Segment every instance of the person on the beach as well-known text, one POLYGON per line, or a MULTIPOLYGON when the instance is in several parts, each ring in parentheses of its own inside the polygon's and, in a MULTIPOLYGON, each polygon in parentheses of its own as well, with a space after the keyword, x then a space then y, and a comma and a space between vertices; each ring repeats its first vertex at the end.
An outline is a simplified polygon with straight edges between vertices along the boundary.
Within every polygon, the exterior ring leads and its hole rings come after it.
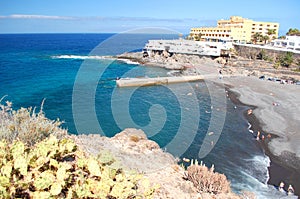
POLYGON ((259 140, 260 138, 260 131, 257 132, 256 140, 259 140))
POLYGON ((294 189, 291 184, 290 186, 289 184, 288 191, 288 195, 294 195, 294 189))
POLYGON ((222 74, 222 70, 220 68, 219 71, 219 79, 222 79, 223 78, 222 74))
POLYGON ((281 181, 278 189, 280 190, 278 191, 285 192, 284 187, 284 182, 281 181))
POLYGON ((253 110, 252 112, 252 109, 249 109, 247 112, 248 115, 252 114, 253 110))

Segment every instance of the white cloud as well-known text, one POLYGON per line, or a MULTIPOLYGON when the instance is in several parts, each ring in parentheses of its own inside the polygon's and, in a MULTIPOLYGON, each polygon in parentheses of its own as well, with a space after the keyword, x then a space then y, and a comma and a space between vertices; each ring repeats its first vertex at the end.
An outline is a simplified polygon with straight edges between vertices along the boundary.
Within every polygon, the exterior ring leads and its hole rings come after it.
POLYGON ((186 24, 192 24, 190 23, 197 25, 197 24, 206 26, 209 25, 216 24, 215 20, 204 19, 188 18, 166 18, 144 17, 132 17, 116 16, 112 17, 98 16, 66 16, 44 15, 36 15, 16 14, 11 14, 13 15, 1 16, 0 14, 0 19, 26 19, 30 20, 30 19, 51 20, 61 20, 92 21, 101 21, 106 22, 104 21, 134 22, 155 23, 168 23, 175 24, 179 25, 180 24, 184 24, 186 27, 186 24))
POLYGON ((46 19, 65 20, 91 20, 110 21, 143 21, 145 22, 150 21, 155 22, 159 21, 164 22, 170 22, 181 23, 185 21, 189 21, 192 19, 180 19, 166 18, 162 18, 142 17, 125 17, 121 16, 111 17, 95 16, 85 17, 77 17, 61 16, 41 15, 35 15, 15 14, 11 14, 13 15, 1 16, 0 15, 0 19, 46 19))
POLYGON ((9 19, 49 19, 62 20, 66 20, 75 19, 72 17, 60 16, 56 16, 40 15, 28 15, 18 14, 14 14, 12 15, 4 16, 0 16, 0 18, 9 19))

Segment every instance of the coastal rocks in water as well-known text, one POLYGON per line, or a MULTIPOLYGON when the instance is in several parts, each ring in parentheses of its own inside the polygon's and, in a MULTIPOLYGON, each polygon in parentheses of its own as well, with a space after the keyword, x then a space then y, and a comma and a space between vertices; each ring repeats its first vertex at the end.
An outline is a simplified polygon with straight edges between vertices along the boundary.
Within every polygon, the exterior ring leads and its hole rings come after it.
POLYGON ((182 70, 184 75, 201 75, 207 71, 202 68, 207 67, 215 68, 222 67, 222 75, 245 76, 254 76, 258 77, 262 75, 269 76, 275 76, 279 78, 285 79, 300 80, 300 73, 294 72, 290 70, 292 69, 282 67, 278 69, 274 69, 274 63, 262 60, 257 60, 244 58, 238 56, 234 58, 233 57, 229 58, 220 57, 213 59, 209 57, 202 57, 197 55, 193 55, 170 53, 166 51, 160 52, 153 52, 148 56, 144 56, 144 53, 141 52, 127 53, 117 56, 117 58, 125 59, 129 59, 144 65, 155 66, 165 68, 171 70, 182 70))

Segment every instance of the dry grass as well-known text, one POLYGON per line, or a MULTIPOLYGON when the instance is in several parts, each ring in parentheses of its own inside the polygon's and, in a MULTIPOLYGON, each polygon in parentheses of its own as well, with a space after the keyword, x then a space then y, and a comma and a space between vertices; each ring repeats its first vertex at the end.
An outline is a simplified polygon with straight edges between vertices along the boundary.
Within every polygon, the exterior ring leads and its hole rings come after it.
POLYGON ((57 119, 58 120, 51 120, 45 117, 43 110, 43 103, 40 110, 38 113, 35 113, 35 109, 29 108, 21 108, 16 111, 12 109, 12 103, 7 101, 4 104, 2 103, 3 97, 0 101, 0 140, 4 139, 9 142, 13 142, 15 140, 20 140, 29 145, 33 145, 49 136, 51 134, 58 136, 56 137, 61 137, 67 134, 67 131, 59 127, 63 123, 57 119))
POLYGON ((132 135, 130 136, 130 140, 134 142, 138 142, 140 139, 138 136, 132 135))
POLYGON ((214 171, 214 167, 210 168, 210 169, 207 167, 203 165, 198 165, 197 163, 195 164, 191 164, 187 169, 186 175, 186 179, 187 179, 193 183, 198 193, 212 193, 214 194, 227 193, 231 192, 230 186, 230 182, 227 180, 225 175, 223 174, 215 173, 214 171))

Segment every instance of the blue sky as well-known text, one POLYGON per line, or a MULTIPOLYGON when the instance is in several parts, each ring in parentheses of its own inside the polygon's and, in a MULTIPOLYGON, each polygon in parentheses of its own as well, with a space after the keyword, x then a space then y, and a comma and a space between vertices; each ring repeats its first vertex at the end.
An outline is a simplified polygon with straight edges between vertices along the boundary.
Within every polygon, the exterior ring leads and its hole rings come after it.
POLYGON ((215 0, 211 1, 207 0, 174 0, 170 1, 166 0, 108 0, 104 1, 100 0, 0 0, 0 33, 101 33, 105 32, 114 33, 121 32, 138 28, 151 27, 160 27, 167 28, 187 34, 191 27, 210 26, 215 26, 218 19, 227 19, 233 15, 237 15, 258 21, 271 21, 280 23, 280 34, 285 34, 289 28, 296 28, 300 29, 300 0, 215 0))

